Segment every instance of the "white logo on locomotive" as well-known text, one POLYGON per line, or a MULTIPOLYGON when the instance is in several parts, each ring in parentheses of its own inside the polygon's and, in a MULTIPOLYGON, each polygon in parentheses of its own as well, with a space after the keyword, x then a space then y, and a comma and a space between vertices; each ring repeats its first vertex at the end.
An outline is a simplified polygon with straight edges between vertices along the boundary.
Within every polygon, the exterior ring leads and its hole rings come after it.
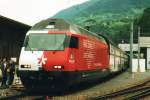
POLYGON ((38 58, 38 64, 42 65, 43 63, 45 65, 47 60, 48 59, 44 57, 44 56, 43 54, 41 58, 38 58))

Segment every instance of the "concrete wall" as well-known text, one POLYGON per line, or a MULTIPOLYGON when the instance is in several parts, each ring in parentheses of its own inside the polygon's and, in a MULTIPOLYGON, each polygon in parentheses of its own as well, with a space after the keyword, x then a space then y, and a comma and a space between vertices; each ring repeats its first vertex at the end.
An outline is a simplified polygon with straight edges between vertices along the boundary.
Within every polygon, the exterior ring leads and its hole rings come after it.
POLYGON ((150 48, 147 48, 147 69, 150 69, 150 48))
POLYGON ((150 37, 140 37, 139 39, 140 43, 140 47, 150 47, 150 37))
POLYGON ((132 72, 145 72, 145 63, 147 63, 145 62, 145 59, 139 59, 139 66, 138 66, 138 59, 132 59, 132 72), (138 67, 139 67, 139 68, 138 67))

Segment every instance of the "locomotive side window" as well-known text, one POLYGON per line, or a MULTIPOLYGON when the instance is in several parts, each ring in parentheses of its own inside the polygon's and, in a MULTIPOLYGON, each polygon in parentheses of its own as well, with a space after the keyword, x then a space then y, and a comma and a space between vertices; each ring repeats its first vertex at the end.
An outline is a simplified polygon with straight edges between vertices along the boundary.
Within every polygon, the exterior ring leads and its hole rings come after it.
POLYGON ((69 47, 72 48, 78 48, 78 41, 79 41, 77 37, 71 36, 70 41, 69 47))

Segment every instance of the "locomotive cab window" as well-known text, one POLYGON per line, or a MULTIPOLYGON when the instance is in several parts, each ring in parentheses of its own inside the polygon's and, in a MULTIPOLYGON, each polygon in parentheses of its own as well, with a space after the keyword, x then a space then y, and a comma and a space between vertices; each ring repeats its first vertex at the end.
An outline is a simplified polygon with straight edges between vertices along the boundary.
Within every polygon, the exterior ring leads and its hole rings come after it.
POLYGON ((28 45, 29 37, 30 36, 26 36, 24 41, 23 46, 24 46, 28 45))
POLYGON ((30 34, 26 39, 24 43, 25 49, 28 50, 34 50, 38 51, 47 50, 64 50, 64 42, 66 35, 64 34, 41 34, 37 33, 39 34, 30 34))
POLYGON ((78 44, 79 40, 78 37, 72 36, 71 35, 69 47, 72 48, 78 48, 78 44))

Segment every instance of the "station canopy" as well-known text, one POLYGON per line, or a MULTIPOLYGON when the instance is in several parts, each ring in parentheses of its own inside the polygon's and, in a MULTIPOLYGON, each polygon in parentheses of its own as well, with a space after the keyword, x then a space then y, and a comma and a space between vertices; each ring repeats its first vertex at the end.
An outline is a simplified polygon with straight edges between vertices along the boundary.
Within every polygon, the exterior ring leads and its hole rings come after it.
POLYGON ((0 58, 4 58, 5 57, 9 59, 9 58, 14 57, 18 58, 20 53, 21 47, 23 43, 26 32, 31 28, 31 26, 24 24, 20 22, 15 21, 9 18, 3 17, 5 16, 0 16, 0 58))

